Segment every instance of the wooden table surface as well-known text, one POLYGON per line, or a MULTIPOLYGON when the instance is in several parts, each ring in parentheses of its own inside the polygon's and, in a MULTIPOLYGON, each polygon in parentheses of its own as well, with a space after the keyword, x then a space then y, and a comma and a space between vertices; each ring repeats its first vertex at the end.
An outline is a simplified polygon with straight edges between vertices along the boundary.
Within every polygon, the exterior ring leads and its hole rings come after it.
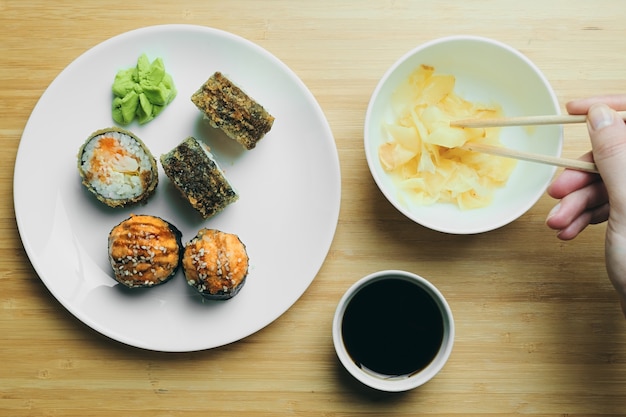
MULTIPOLYGON (((362 130, 368 98, 385 70, 409 49, 434 38, 456 34, 484 35, 510 44, 535 62, 553 86, 562 106, 571 98, 626 91, 626 3, 611 0, 434 2, 414 0, 344 1, 231 1, 193 0, 138 2, 0 0, 0 168, 0 416, 159 416, 232 415, 242 416, 455 415, 609 416, 626 415, 626 324, 603 266, 603 225, 592 226, 573 242, 560 242, 543 222, 554 201, 546 195, 524 216, 502 229, 480 235, 456 236, 430 231, 406 219, 385 200, 369 175, 362 144, 362 130), (215 27, 245 37, 270 51, 294 70, 317 98, 332 128, 340 159, 342 175, 342 203, 336 235, 324 265, 307 291, 287 312, 266 328, 236 343, 214 349, 188 353, 165 353, 141 350, 106 338, 79 321, 55 300, 34 271, 19 239, 13 205, 13 175, 16 153, 25 124, 40 96, 61 70, 82 53, 113 36, 137 28, 171 22, 215 27), (343 292, 359 277, 381 269, 404 269, 425 276, 445 294, 454 313, 457 329, 454 351, 442 372, 422 388, 401 394, 384 394, 367 389, 355 382, 340 366, 332 346, 331 323, 335 307, 343 292)), ((566 127, 564 156, 576 157, 590 148, 584 125, 566 127)))

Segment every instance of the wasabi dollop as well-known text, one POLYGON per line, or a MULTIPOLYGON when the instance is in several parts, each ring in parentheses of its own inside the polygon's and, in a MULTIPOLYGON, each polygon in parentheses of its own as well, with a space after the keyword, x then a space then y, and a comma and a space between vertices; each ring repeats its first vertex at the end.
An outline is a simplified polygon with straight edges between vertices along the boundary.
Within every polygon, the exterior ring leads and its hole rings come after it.
POLYGON ((116 74, 112 88, 114 96, 112 106, 112 116, 115 122, 122 125, 127 125, 137 118, 140 124, 144 124, 155 118, 175 97, 177 93, 172 77, 165 70, 162 58, 156 58, 152 63, 143 53, 138 59, 135 67, 121 70, 116 74))

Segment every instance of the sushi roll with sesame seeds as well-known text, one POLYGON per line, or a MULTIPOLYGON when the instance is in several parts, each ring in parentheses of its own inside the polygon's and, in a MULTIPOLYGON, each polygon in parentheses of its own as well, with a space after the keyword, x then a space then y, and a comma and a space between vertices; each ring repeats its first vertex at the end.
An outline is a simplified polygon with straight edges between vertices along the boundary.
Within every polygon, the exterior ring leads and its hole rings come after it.
POLYGON ((82 183, 100 201, 111 207, 122 207, 133 204, 146 201, 155 190, 158 183, 158 171, 156 160, 142 141, 132 133, 123 129, 115 127, 96 131, 89 137, 79 149, 78 158, 78 167, 82 183))
POLYGON ((195 289, 203 296, 208 299, 223 300, 229 299, 237 295, 243 286, 247 277, 249 260, 246 248, 237 235, 223 232, 218 230, 202 228, 198 233, 185 247, 182 262, 184 274, 189 285, 195 289))
POLYGON ((108 257, 114 273, 114 278, 120 283, 129 288, 152 287, 164 283, 174 276, 179 267, 183 249, 181 232, 174 226, 168 222, 158 217, 147 215, 133 215, 117 225, 111 231, 108 238, 108 257))

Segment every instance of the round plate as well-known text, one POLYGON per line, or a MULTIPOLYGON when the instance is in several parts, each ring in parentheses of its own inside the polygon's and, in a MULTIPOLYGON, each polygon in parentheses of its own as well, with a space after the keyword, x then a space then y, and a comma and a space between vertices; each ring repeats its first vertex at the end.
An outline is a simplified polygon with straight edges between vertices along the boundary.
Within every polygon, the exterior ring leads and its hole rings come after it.
POLYGON ((56 299, 81 321, 108 337, 133 346, 158 351, 192 351, 216 347, 242 339, 274 321, 297 301, 318 273, 330 248, 337 224, 340 204, 340 173, 338 156, 332 133, 320 107, 306 86, 287 66, 263 48, 240 37, 210 28, 185 25, 167 25, 138 29, 107 40, 78 57, 51 84, 35 106, 23 133, 16 160, 14 179, 14 202, 18 228, 26 251, 37 273, 56 299), (207 143, 230 181, 241 196, 239 200, 206 221, 177 192, 159 165, 159 186, 146 205, 111 210, 82 187, 77 168, 77 153, 80 146, 93 131, 115 125, 111 117, 112 83, 118 70, 134 66, 143 52, 152 60, 161 56, 178 89, 177 98, 156 118, 144 126, 134 122, 126 128, 141 138, 157 159, 190 135, 207 143), (247 247, 251 265, 245 285, 237 296, 227 301, 207 301, 186 284, 181 270, 168 284, 133 292, 115 282, 107 256, 107 239, 110 229, 132 213, 157 215, 180 228, 186 243, 204 226, 239 235, 247 247), (272 130, 250 152, 209 125, 189 98, 215 71, 220 71, 262 105, 276 118, 272 130))

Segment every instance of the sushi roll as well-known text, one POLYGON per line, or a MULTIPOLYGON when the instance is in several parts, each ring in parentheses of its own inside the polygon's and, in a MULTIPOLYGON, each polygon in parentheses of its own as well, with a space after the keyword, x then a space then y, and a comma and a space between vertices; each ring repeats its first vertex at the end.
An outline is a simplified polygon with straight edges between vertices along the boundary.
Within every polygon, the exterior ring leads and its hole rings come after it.
POLYGON ((249 260, 246 248, 237 235, 232 234, 213 229, 202 228, 198 233, 185 247, 182 262, 184 273, 187 283, 207 299, 222 300, 229 299, 237 295, 243 286, 247 277, 249 260))
POLYGON ((153 194, 158 183, 158 170, 155 159, 143 142, 131 132, 115 127, 95 131, 80 148, 78 155, 78 168, 84 186, 95 195, 98 200, 111 207, 121 207, 145 201, 153 194))
POLYGON ((181 232, 174 226, 168 222, 158 217, 147 215, 133 215, 114 227, 111 231, 108 238, 108 257, 114 273, 115 280, 129 288, 152 287, 166 282, 174 276, 180 265, 183 249, 181 232))
POLYGON ((220 168, 208 147, 192 137, 189 137, 165 155, 160 156, 160 160, 166 174, 180 192, 197 211, 206 219, 216 214, 232 203, 238 200, 238 195, 227 179, 224 173, 220 168))
POLYGON ((191 100, 213 127, 221 129, 226 135, 235 140, 248 150, 253 149, 262 138, 271 130, 275 118, 270 114, 258 103, 220 72, 216 72, 192 95, 191 100))

